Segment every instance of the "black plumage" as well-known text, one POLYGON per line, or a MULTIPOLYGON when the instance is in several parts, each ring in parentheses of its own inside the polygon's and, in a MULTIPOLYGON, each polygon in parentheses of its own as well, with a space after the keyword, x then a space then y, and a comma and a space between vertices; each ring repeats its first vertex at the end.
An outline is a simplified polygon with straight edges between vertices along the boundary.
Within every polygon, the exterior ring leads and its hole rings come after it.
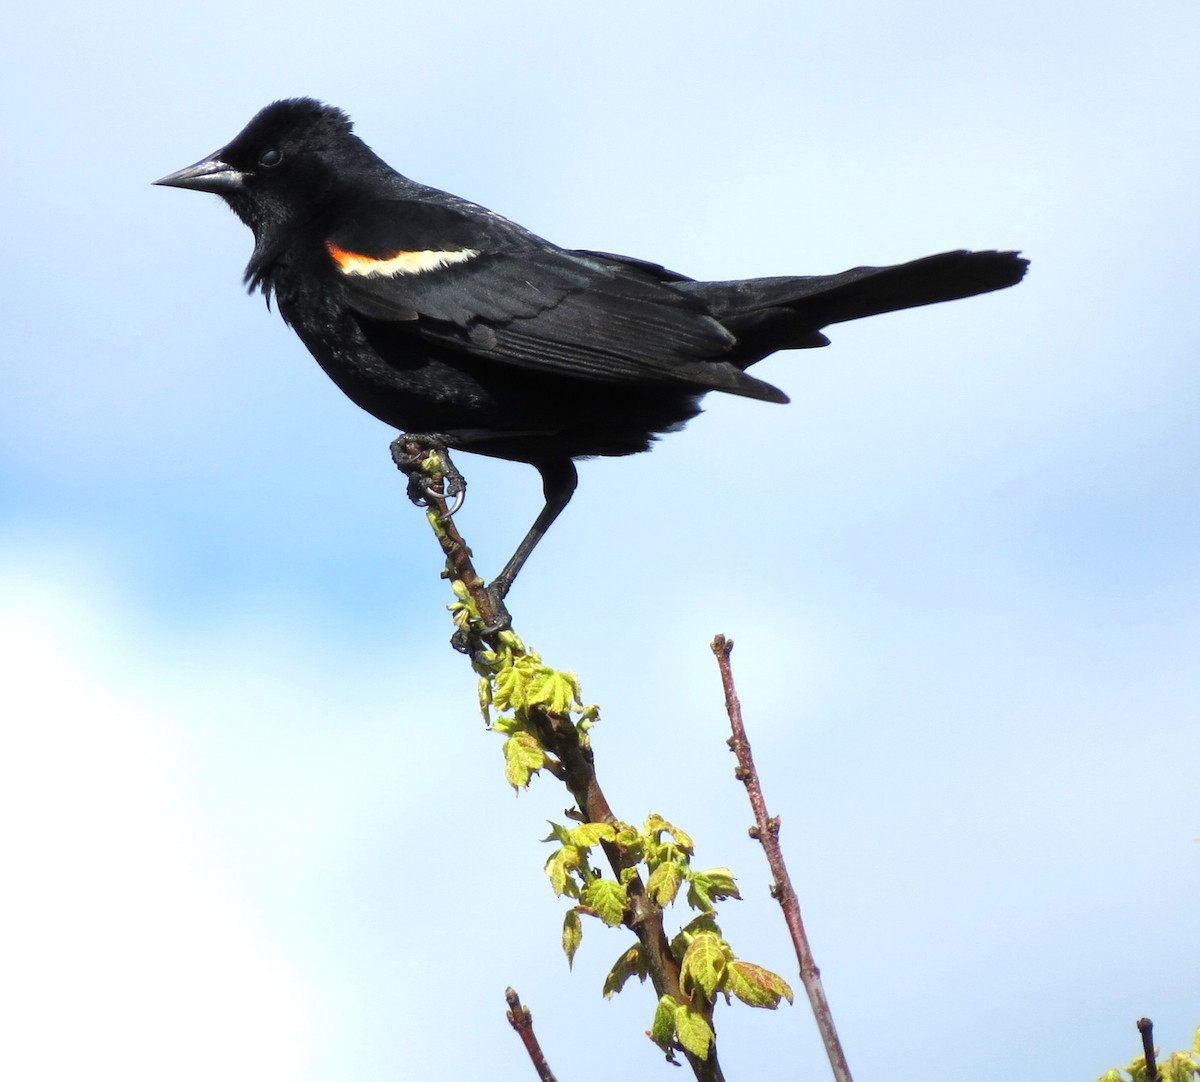
POLYGON ((744 370, 774 351, 827 345, 822 329, 838 322, 984 293, 1018 283, 1028 262, 1013 252, 949 252, 890 267, 862 267, 832 275, 698 282, 641 259, 557 247, 491 210, 401 176, 359 140, 343 112, 310 99, 290 99, 265 107, 233 141, 213 155, 156 183, 218 193, 254 233, 255 247, 245 275, 249 286, 269 296, 331 379, 357 404, 387 424, 445 447, 530 463, 542 473, 547 504, 520 547, 493 584, 493 596, 502 599, 528 554, 575 491, 575 458, 632 454, 694 417, 711 389, 782 404, 788 397, 744 370))

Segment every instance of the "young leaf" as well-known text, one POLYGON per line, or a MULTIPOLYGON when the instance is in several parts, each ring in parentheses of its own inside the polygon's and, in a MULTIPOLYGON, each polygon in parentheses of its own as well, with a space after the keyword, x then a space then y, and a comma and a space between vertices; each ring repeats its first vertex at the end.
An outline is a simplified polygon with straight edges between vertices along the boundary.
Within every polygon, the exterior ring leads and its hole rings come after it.
POLYGON ((614 964, 605 979, 603 987, 603 994, 606 999, 619 992, 630 977, 635 976, 642 982, 646 980, 647 973, 642 957, 640 943, 624 951, 614 964))
POLYGON ((759 966, 739 960, 729 962, 723 988, 726 992, 731 993, 743 1002, 753 1007, 776 1009, 781 999, 786 999, 790 1005, 793 1001, 792 989, 780 976, 759 966))
POLYGON ((506 740, 503 747, 506 762, 505 771, 506 780, 516 789, 528 787, 530 775, 545 765, 545 753, 532 734, 525 732, 518 732, 506 740))
POLYGON ((698 875, 688 876, 688 887, 687 900, 689 905, 705 914, 712 913, 714 908, 708 890, 708 883, 705 877, 698 875))
POLYGON ((592 848, 601 841, 612 841, 616 836, 616 828, 610 823, 585 823, 572 829, 570 833, 570 839, 573 844, 585 848, 592 848))
POLYGON ((678 960, 682 960, 683 956, 694 937, 702 932, 710 932, 720 938, 720 929, 710 913, 698 915, 681 928, 672 939, 670 943, 672 955, 678 960))
POLYGON ((640 860, 644 851, 644 840, 641 834, 631 825, 623 823, 618 823, 616 833, 613 839, 623 854, 629 861, 636 862, 640 860))
POLYGON ((514 699, 519 693, 521 685, 520 671, 514 662, 501 667, 496 673, 494 679, 493 704, 497 710, 504 711, 514 707, 514 699))
POLYGON ((646 882, 646 891, 653 901, 662 908, 673 902, 682 882, 683 876, 679 865, 673 862, 669 862, 660 865, 651 873, 646 882))
POLYGON ((614 926, 621 923, 628 905, 628 894, 624 886, 612 880, 597 877, 585 887, 581 894, 581 901, 587 906, 607 925, 614 926))
POLYGON ((691 872, 688 876, 688 904, 704 913, 712 911, 714 902, 728 897, 741 898, 732 874, 727 868, 717 868, 704 871, 691 872))
POLYGON ((582 923, 578 912, 573 908, 567 911, 564 918, 562 934, 562 945, 568 961, 569 968, 573 968, 573 959, 582 939, 582 923))
POLYGON ((548 842, 557 840, 562 845, 570 845, 572 841, 570 829, 562 825, 548 820, 552 832, 542 841, 548 842))
POLYGON ((681 990, 688 992, 693 985, 699 988, 706 1000, 711 999, 717 988, 721 986, 727 962, 725 949, 719 936, 707 931, 694 937, 686 950, 681 964, 680 977, 681 990))
POLYGON ((656 812, 647 817, 643 827, 644 833, 648 835, 656 835, 663 832, 669 833, 678 847, 690 855, 694 849, 694 843, 691 837, 685 832, 676 827, 656 812))
POLYGON ((483 676, 478 680, 478 694, 481 713, 486 727, 491 728, 492 685, 489 677, 483 676))
POLYGON ((659 1000, 650 1031, 647 1035, 662 1049, 670 1054, 672 1041, 675 1033, 675 1017, 678 1004, 670 995, 664 995, 659 1000))
POLYGON ((679 847, 690 855, 694 852, 694 842, 690 835, 673 825, 669 825, 669 829, 676 843, 679 847))
POLYGON ((713 900, 720 900, 726 898, 741 899, 732 871, 727 868, 715 868, 705 870, 694 874, 705 878, 707 882, 707 893, 713 900))
POLYGON ((674 1013, 675 1029, 680 1044, 687 1050, 701 1059, 706 1059, 714 1037, 713 1029, 701 1014, 684 1005, 678 1005, 674 1013))
POLYGON ((491 730, 501 735, 507 735, 526 730, 527 726, 525 722, 514 716, 506 714, 499 714, 492 719, 491 730))
POLYGON ((551 882, 552 888, 557 896, 579 897, 579 889, 575 879, 571 877, 571 871, 579 867, 580 861, 580 851, 573 846, 564 846, 552 854, 546 861, 545 870, 551 882))
POLYGON ((528 706, 538 706, 552 713, 565 714, 577 703, 580 691, 577 679, 571 674, 561 672, 540 664, 530 670, 526 698, 528 706))

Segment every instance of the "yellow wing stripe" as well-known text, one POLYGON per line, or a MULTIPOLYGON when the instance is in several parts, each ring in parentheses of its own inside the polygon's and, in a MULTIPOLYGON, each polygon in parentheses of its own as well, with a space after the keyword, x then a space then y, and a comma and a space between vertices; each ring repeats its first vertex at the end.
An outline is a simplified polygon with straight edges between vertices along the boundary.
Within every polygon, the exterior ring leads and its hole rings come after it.
POLYGON ((427 250, 417 251, 398 251, 382 257, 368 256, 342 249, 330 242, 326 242, 326 247, 342 274, 369 277, 388 277, 426 272, 466 261, 479 255, 479 251, 474 249, 464 249, 453 251, 427 250))

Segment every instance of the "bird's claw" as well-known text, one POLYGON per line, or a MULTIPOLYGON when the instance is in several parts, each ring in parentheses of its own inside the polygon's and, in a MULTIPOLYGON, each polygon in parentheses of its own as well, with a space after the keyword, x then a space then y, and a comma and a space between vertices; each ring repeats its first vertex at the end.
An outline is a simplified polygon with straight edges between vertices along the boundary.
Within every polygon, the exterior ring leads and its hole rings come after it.
POLYGON ((390 449, 394 463, 408 477, 407 496, 416 506, 427 507, 432 499, 445 500, 451 503, 442 519, 449 519, 462 507, 466 492, 466 480, 450 458, 444 441, 436 437, 402 435, 392 442, 390 449), (429 451, 435 452, 439 458, 441 485, 432 482, 425 468, 425 460, 429 451))
MULTIPOLYGON (((456 486, 452 484, 450 478, 445 478, 444 491, 440 492, 427 486, 423 489, 426 495, 454 501, 447 508, 442 520, 447 520, 453 517, 462 506, 465 500, 465 482, 456 486)), ((459 481, 463 480, 459 475, 459 481)))

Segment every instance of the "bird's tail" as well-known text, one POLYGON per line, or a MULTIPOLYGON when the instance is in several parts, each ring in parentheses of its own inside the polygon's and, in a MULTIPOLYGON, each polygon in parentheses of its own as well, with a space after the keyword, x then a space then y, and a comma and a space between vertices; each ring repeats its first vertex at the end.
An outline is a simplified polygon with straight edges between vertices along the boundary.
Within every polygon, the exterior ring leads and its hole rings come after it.
POLYGON ((888 312, 968 297, 1012 286, 1023 278, 1028 261, 1015 252, 981 251, 953 251, 887 267, 859 267, 828 276, 781 277, 722 282, 673 282, 674 289, 701 297, 714 317, 738 337, 744 348, 738 359, 743 367, 778 349, 821 347, 829 341, 820 331, 829 325, 888 312))

